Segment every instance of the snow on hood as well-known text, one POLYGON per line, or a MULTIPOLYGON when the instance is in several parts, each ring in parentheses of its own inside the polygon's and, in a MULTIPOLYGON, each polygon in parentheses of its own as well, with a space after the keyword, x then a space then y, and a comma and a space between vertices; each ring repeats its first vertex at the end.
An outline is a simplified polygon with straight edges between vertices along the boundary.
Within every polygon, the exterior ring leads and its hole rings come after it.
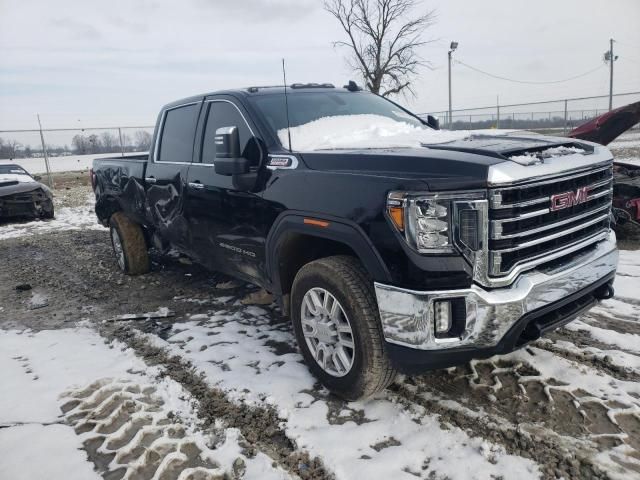
POLYGON ((16 181, 20 183, 33 183, 37 182, 30 176, 25 174, 0 174, 0 183, 11 182, 16 181))
MULTIPOLYGON (((302 151, 310 151, 328 149, 374 148, 397 148, 401 147, 416 148, 426 144, 436 144, 449 142, 466 138, 474 134, 504 135, 511 130, 472 130, 460 131, 434 130, 427 127, 419 127, 404 122, 396 121, 388 117, 370 114, 323 117, 311 122, 291 128, 291 142, 293 150, 302 151)), ((282 145, 288 145, 287 129, 280 129, 277 133, 282 145)))
POLYGON ((526 165, 542 161, 544 159, 552 158, 574 154, 584 154, 587 152, 583 149, 578 147, 568 146, 559 146, 555 147, 551 147, 541 151, 535 152, 527 152, 518 155, 510 156, 510 160, 526 165))

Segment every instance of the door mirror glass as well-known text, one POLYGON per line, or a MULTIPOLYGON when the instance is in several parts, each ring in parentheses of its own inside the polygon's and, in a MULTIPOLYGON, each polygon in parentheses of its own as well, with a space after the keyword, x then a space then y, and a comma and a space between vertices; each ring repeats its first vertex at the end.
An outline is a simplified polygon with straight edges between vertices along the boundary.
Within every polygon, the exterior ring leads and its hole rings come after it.
POLYGON ((428 114, 427 119, 427 125, 434 129, 435 130, 439 130, 440 128, 439 122, 439 118, 428 114))
POLYGON ((216 160, 220 158, 236 158, 241 156, 240 150, 239 132, 237 126, 219 127, 215 132, 214 142, 215 144, 215 154, 216 160))
POLYGON ((233 126, 218 128, 215 133, 214 141, 215 145, 215 159, 214 166, 216 173, 223 175, 235 175, 249 173, 249 161, 241 156, 238 127, 233 126))

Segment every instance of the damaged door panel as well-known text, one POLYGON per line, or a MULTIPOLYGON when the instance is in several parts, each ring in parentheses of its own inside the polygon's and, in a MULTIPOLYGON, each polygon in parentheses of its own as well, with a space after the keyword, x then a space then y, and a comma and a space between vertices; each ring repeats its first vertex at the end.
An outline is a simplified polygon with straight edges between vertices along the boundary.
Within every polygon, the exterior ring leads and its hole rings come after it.
POLYGON ((193 102, 166 110, 163 114, 160 126, 160 141, 156 142, 156 149, 153 153, 153 158, 148 164, 144 179, 146 194, 146 209, 149 225, 153 226, 160 239, 188 253, 192 251, 191 231, 184 215, 184 207, 187 185, 187 174, 193 158, 193 143, 201 102, 193 102))

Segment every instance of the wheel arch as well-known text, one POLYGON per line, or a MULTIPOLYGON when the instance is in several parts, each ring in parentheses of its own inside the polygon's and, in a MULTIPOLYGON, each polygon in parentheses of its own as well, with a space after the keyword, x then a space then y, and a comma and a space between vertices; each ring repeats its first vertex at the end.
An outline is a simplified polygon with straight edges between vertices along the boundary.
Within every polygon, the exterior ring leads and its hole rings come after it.
POLYGON ((316 259, 334 255, 347 254, 358 258, 373 281, 390 282, 390 274, 384 262, 371 242, 362 229, 355 223, 345 219, 303 212, 283 212, 276 220, 266 240, 266 268, 272 292, 282 297, 289 294, 296 273, 303 265, 316 259))

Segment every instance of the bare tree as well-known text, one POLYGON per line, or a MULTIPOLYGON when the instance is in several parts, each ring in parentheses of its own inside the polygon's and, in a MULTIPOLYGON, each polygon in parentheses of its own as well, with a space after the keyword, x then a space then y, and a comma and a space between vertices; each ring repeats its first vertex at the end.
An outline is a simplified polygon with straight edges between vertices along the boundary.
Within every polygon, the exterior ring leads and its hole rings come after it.
POLYGON ((148 131, 143 130, 139 130, 135 132, 135 143, 137 151, 148 151, 150 148, 152 136, 148 131))
POLYGON ((10 159, 17 158, 23 155, 19 155, 22 145, 17 141, 13 139, 9 139, 5 140, 0 139, 0 158, 5 159, 10 159))
POLYGON ((114 152, 118 150, 118 142, 115 135, 108 131, 106 131, 101 134, 100 138, 102 145, 103 149, 106 153, 110 153, 114 152))
POLYGON ((77 154, 85 154, 87 149, 87 142, 86 137, 82 134, 76 134, 72 139, 73 150, 77 154))
POLYGON ((346 47, 352 51, 349 61, 350 67, 362 75, 369 90, 383 96, 400 93, 413 92, 412 82, 420 67, 430 65, 417 55, 417 49, 430 42, 422 39, 423 31, 435 23, 435 12, 431 10, 416 17, 411 14, 418 4, 419 0, 325 0, 324 8, 337 19, 348 37, 348 41, 334 41, 334 46, 346 47))

